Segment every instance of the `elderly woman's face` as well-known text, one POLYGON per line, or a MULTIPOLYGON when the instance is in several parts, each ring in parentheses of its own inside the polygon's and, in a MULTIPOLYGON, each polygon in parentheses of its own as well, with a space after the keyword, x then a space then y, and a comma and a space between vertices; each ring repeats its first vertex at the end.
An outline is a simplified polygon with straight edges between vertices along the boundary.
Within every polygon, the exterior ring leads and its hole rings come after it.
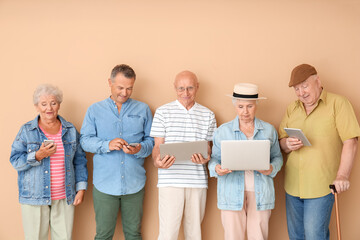
POLYGON ((40 119, 41 118, 44 120, 53 120, 57 118, 59 107, 60 109, 60 105, 57 101, 55 96, 51 95, 43 95, 41 96, 40 96, 38 104, 36 105, 35 106, 40 115, 40 119))
POLYGON ((252 121, 254 120, 256 111, 256 100, 238 100, 234 103, 235 109, 240 120, 241 121, 247 122, 252 121))

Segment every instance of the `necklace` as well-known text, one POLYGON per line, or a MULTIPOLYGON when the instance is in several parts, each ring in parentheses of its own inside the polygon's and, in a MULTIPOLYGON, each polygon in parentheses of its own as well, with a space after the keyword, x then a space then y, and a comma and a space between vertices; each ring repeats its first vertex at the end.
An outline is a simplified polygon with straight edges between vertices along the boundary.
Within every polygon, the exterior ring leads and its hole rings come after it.
POLYGON ((253 136, 254 130, 254 125, 253 125, 249 127, 240 126, 240 130, 248 137, 249 137, 253 136))

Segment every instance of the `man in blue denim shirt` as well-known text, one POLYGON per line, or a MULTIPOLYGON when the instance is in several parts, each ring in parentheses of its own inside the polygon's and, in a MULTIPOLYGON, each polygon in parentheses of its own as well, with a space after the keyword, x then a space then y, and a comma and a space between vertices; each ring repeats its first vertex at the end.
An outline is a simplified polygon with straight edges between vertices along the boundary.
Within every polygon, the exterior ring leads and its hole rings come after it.
POLYGON ((93 158, 93 181, 94 185, 93 196, 96 219, 96 234, 95 239, 112 239, 115 230, 118 212, 121 211, 122 222, 125 239, 141 239, 141 222, 143 211, 144 188, 146 179, 144 166, 144 159, 151 153, 154 143, 153 138, 149 137, 152 120, 152 114, 147 104, 129 98, 131 97, 136 77, 134 70, 125 64, 114 66, 108 81, 111 92, 111 97, 90 106, 87 112, 82 126, 80 142, 84 150, 95 154, 93 158))

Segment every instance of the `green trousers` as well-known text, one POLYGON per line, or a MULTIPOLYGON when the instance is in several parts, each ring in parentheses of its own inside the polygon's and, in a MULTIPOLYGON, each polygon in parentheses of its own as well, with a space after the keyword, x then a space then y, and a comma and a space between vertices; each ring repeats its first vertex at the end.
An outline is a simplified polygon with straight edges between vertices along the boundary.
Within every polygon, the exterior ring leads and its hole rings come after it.
POLYGON ((143 189, 138 192, 134 194, 116 196, 103 193, 98 190, 94 187, 93 190, 93 199, 95 212, 96 228, 96 233, 95 240, 112 240, 114 233, 116 225, 118 212, 120 210, 123 229, 124 235, 126 240, 141 240, 141 224, 143 212, 143 203, 145 190, 143 189))

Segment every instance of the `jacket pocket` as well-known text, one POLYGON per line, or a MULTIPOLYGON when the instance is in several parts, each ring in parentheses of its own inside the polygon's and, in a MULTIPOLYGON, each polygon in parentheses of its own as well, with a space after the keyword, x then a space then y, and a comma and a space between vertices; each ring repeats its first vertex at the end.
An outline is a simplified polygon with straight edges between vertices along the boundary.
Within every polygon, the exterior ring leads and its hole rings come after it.
POLYGON ((230 206, 242 205, 243 199, 241 199, 242 193, 241 195, 241 190, 243 182, 241 181, 241 177, 236 173, 230 173, 223 176, 218 177, 218 200, 220 204, 226 204, 230 206))
POLYGON ((70 141, 72 142, 67 141, 63 141, 64 153, 65 160, 67 159, 71 160, 69 161, 72 165, 73 161, 75 154, 77 145, 75 141, 70 141))
POLYGON ((260 203, 258 203, 258 205, 263 206, 269 205, 273 205, 275 201, 275 191, 272 177, 261 175, 259 179, 261 181, 256 184, 259 184, 260 196, 260 203))
POLYGON ((39 188, 35 186, 35 184, 39 184, 41 183, 36 183, 35 178, 34 169, 30 169, 28 170, 19 172, 18 184, 19 186, 20 196, 23 197, 31 197, 35 195, 35 188, 39 188))
POLYGON ((30 195, 30 191, 29 191, 31 186, 30 185, 30 180, 29 171, 21 171, 19 172, 18 173, 18 177, 19 195, 22 197, 29 197, 30 195))

